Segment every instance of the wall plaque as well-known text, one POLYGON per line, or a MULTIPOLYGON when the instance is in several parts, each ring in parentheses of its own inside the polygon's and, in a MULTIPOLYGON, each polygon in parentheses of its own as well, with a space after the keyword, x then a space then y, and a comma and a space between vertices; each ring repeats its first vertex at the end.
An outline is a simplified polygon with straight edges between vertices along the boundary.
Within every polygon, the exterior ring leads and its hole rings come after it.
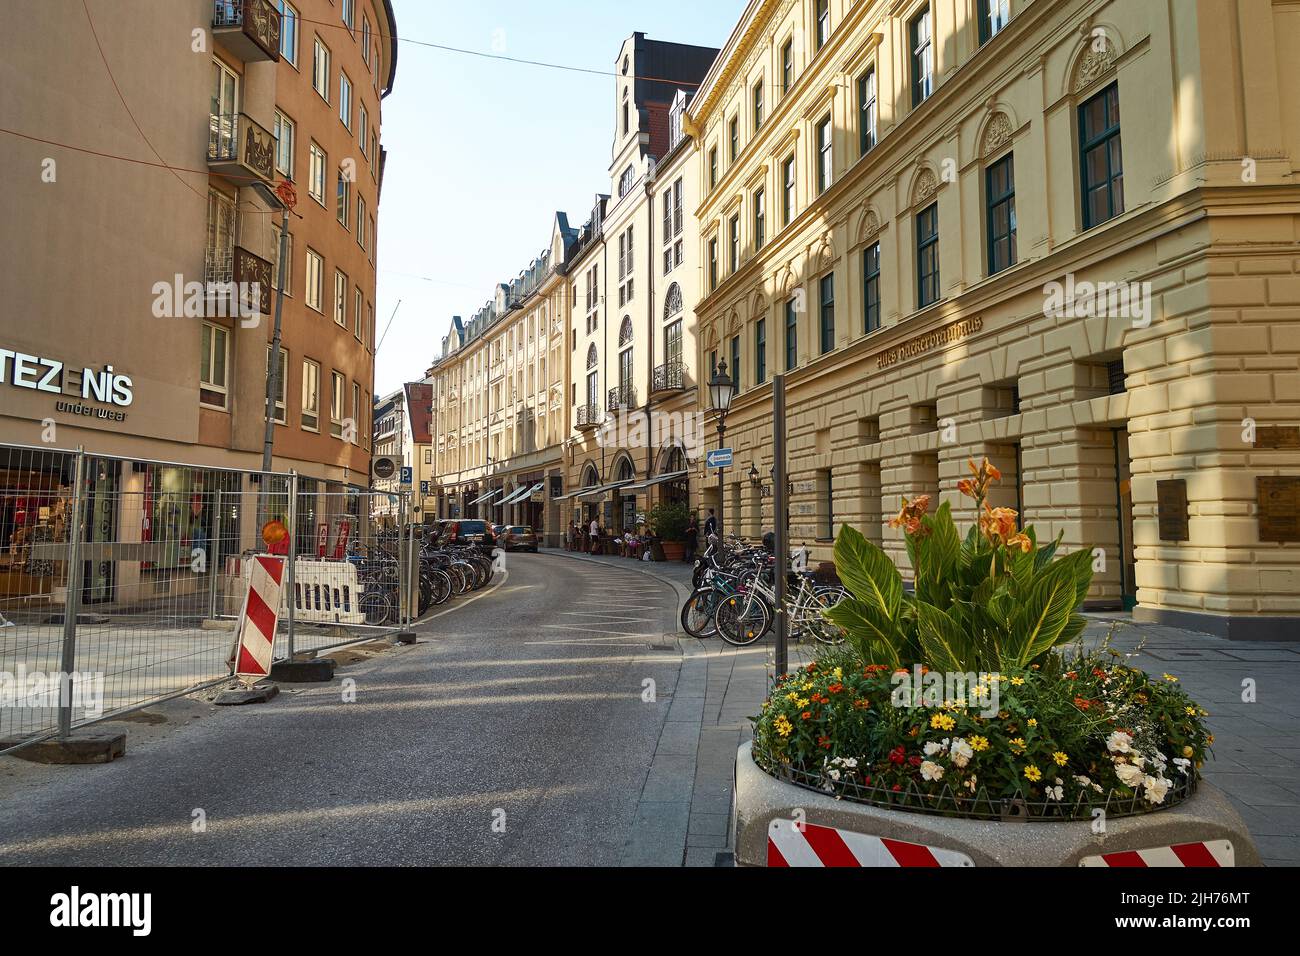
POLYGON ((1186 541, 1189 537, 1188 528, 1189 514, 1185 479, 1169 479, 1157 481, 1157 494, 1159 537, 1163 541, 1186 541))
POLYGON ((1300 426, 1289 426, 1269 425, 1257 427, 1254 445, 1256 449, 1295 449, 1300 448, 1300 426))
POLYGON ((1300 476, 1259 476, 1257 480, 1257 509, 1259 528, 1259 538, 1261 542, 1300 542, 1300 476))

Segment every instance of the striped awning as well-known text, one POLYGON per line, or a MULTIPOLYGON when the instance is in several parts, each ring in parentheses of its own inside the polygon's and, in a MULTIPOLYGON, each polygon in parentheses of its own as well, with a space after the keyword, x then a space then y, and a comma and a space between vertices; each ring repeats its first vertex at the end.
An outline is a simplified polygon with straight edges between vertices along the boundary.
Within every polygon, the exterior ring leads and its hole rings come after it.
POLYGON ((687 477, 690 472, 684 471, 661 475, 655 477, 644 481, 636 482, 625 487, 623 491, 637 491, 671 481, 683 479, 687 477))
POLYGON ((543 487, 542 482, 534 485, 525 485, 515 489, 508 497, 504 498, 500 501, 496 502, 494 506, 499 507, 522 500, 543 487))
POLYGON ((467 504, 471 505, 478 504, 502 492, 505 489, 492 489, 485 494, 467 504))

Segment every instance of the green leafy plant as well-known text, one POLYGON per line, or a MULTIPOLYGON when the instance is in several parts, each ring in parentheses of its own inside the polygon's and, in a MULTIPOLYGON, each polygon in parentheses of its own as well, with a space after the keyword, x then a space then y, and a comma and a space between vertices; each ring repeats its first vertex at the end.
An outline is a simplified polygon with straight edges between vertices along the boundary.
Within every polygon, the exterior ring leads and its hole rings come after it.
POLYGON ((1011 671, 1042 661, 1051 648, 1079 637, 1086 623, 1078 609, 1088 593, 1092 575, 1090 550, 1056 556, 1061 538, 1040 548, 1032 526, 1017 532, 1015 510, 989 507, 986 492, 1001 474, 985 459, 981 465, 969 464, 974 477, 959 482, 959 491, 974 499, 979 519, 963 539, 959 534, 947 502, 928 515, 929 496, 907 501, 890 525, 903 528, 914 575, 914 592, 906 593, 900 573, 886 553, 848 525, 842 528, 833 547, 838 574, 851 595, 828 612, 863 662, 901 669, 918 663, 940 671, 1011 671))
POLYGON ((651 527, 656 535, 661 539, 668 542, 685 542, 687 535, 687 530, 690 520, 690 510, 686 504, 668 501, 659 503, 649 512, 648 519, 651 527))

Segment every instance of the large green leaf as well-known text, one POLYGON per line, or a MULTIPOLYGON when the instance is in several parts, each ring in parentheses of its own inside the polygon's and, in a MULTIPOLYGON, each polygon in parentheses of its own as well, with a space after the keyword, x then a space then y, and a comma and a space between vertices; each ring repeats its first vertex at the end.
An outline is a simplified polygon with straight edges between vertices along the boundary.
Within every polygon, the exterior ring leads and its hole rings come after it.
POLYGON ((868 664, 884 664, 896 668, 902 666, 897 626, 877 609, 850 596, 824 612, 833 623, 844 629, 846 640, 868 664))
POLYGON ((1078 602, 1075 562, 1067 558, 1053 564, 1033 582, 1024 605, 1011 623, 1011 644, 1009 649, 1017 666, 1025 666, 1056 643, 1070 621, 1070 617, 1078 602))
POLYGON ((951 589, 956 582, 961 550, 961 541, 952 518, 950 504, 943 501, 934 516, 927 515, 922 521, 928 533, 916 542, 915 553, 915 589, 918 598, 939 606, 946 606, 951 599, 951 589))
POLYGON ((918 636, 923 656, 923 661, 933 669, 948 672, 965 672, 977 669, 973 643, 960 626, 943 611, 927 603, 918 601, 914 603, 918 624, 918 636))
POLYGON ((837 575, 853 597, 867 606, 875 608, 891 622, 896 621, 903 590, 902 578, 893 562, 886 553, 851 526, 843 525, 834 544, 834 557, 837 575))

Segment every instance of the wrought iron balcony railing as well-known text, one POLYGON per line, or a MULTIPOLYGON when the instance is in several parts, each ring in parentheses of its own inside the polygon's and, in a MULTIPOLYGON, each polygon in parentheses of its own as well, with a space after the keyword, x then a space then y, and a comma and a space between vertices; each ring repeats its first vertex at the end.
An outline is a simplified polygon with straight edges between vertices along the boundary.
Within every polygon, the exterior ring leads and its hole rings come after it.
POLYGON ((597 426, 600 421, 600 409, 595 404, 586 404, 577 406, 576 423, 577 428, 588 428, 597 426))
POLYGON ((215 36, 234 53, 246 61, 263 59, 279 61, 281 40, 281 14, 269 0, 214 0, 214 11, 212 25, 215 36))
POLYGON ((609 389, 607 403, 607 410, 614 411, 623 408, 635 407, 636 403, 636 391, 634 386, 629 383, 609 389))
POLYGON ((656 392, 674 390, 680 390, 684 388, 684 364, 678 360, 659 365, 654 370, 652 378, 652 391, 656 392))

